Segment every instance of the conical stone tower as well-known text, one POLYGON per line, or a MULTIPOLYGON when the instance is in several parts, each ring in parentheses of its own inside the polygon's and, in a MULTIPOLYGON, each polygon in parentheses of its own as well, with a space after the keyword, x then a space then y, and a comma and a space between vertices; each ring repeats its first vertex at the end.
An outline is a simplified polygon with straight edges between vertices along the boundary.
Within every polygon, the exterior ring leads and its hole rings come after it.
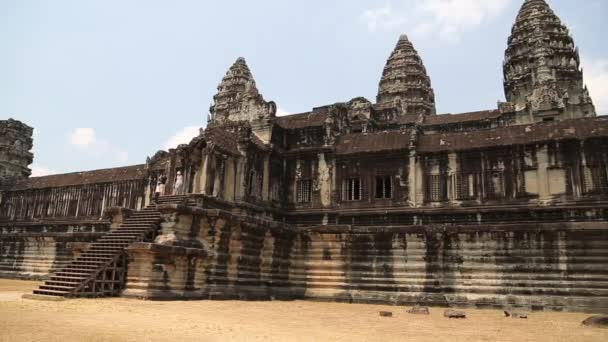
POLYGON ((591 116, 595 116, 595 110, 586 87, 583 82, 583 75, 580 65, 579 53, 568 30, 544 0, 526 0, 520 10, 508 41, 508 46, 505 53, 504 70, 504 83, 506 100, 516 105, 518 111, 527 111, 530 121, 555 120, 591 116))
POLYGON ((276 111, 276 106, 274 102, 266 102, 263 97, 259 92, 257 88, 251 72, 244 58, 239 57, 236 61, 229 69, 224 77, 218 86, 218 92, 214 97, 214 103, 210 109, 211 116, 209 120, 213 123, 224 123, 228 121, 236 122, 241 121, 247 121, 252 122, 275 117, 276 111))
POLYGON ((418 114, 433 115, 436 113, 434 92, 431 86, 431 82, 421 59, 418 53, 406 35, 402 35, 384 67, 383 74, 379 85, 379 89, 377 97, 377 103, 384 106, 392 106, 402 108, 402 114, 418 114))

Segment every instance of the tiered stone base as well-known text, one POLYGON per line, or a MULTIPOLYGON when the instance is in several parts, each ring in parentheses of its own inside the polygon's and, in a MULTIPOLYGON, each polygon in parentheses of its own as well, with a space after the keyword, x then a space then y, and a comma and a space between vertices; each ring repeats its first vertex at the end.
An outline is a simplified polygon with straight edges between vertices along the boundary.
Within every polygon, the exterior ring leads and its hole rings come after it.
POLYGON ((91 242, 99 238, 102 234, 110 229, 109 222, 78 221, 72 222, 37 223, 39 222, 0 223, 0 278, 44 279, 55 270, 64 266, 76 256, 91 242))
POLYGON ((306 299, 368 303, 412 304, 506 308, 521 307, 533 310, 548 310, 608 312, 608 223, 560 223, 544 225, 525 224, 492 226, 392 227, 317 227, 298 231, 273 222, 234 216, 221 211, 175 206, 164 208, 163 234, 155 244, 137 244, 128 249, 131 258, 125 295, 153 299, 306 299))

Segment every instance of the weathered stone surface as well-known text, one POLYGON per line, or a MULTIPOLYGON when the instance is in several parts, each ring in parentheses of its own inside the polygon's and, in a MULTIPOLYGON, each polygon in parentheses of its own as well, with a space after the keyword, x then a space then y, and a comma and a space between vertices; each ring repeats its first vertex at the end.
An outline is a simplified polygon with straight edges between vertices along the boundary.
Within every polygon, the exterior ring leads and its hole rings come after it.
POLYGON ((544 0, 524 1, 514 25, 505 54, 504 71, 504 80, 506 99, 515 105, 517 110, 523 110, 522 115, 518 115, 518 121, 527 122, 538 122, 548 117, 568 119, 578 117, 595 116, 595 110, 587 88, 584 84, 578 49, 575 45, 567 27, 556 15, 544 0))
POLYGON ((401 115, 409 115, 425 114, 430 115, 435 114, 435 99, 430 79, 423 64, 422 60, 406 35, 402 35, 399 39, 397 45, 388 60, 384 69, 378 92, 377 101, 378 105, 393 106, 402 111, 401 115))
MULTIPOLYGON (((361 97, 312 109, 310 112, 275 118, 276 105, 263 99, 243 58, 236 61, 223 78, 210 111, 209 124, 194 139, 166 152, 159 151, 142 165, 25 179, 0 186, 0 222, 35 222, 45 227, 63 220, 77 225, 101 219, 104 209, 117 206, 134 209, 149 205, 159 181, 167 194, 185 193, 189 196, 162 197, 153 205, 164 218, 156 237, 148 236, 150 245, 129 249, 131 260, 126 295, 153 298, 311 299, 366 303, 545 310, 608 312, 608 118, 596 118, 582 82, 578 58, 565 29, 543 0, 528 0, 524 4, 513 31, 505 63, 505 91, 510 102, 498 104, 496 109, 453 115, 434 115, 434 94, 423 62, 406 36, 401 37, 385 66, 376 103, 361 97)), ((60 236, 70 243, 86 244, 94 235, 81 236, 79 231, 66 231, 65 236, 31 229, 0 234, 0 266, 10 274, 49 272, 59 254, 78 253, 82 246, 54 249, 60 236)), ((120 221, 129 211, 118 210, 110 216, 120 221)))
POLYGON ((33 155, 30 151, 33 146, 33 142, 32 137, 34 129, 19 121, 8 118, 8 120, 0 120, 0 186, 29 177, 31 170, 27 167, 33 162, 33 155))
POLYGON ((583 325, 591 327, 608 328, 608 316, 604 315, 595 315, 597 316, 592 316, 586 319, 582 322, 583 325))
POLYGON ((415 306, 406 311, 408 312, 406 313, 421 315, 429 315, 430 313, 430 311, 428 307, 420 306, 415 306))
POLYGON ((9 278, 40 279, 46 278, 48 274, 62 267, 68 263, 82 251, 88 243, 95 240, 105 232, 109 230, 109 222, 94 222, 90 222, 52 223, 29 222, 11 223, 0 223, 0 277, 9 278))
POLYGON ((466 313, 463 311, 459 311, 450 309, 444 311, 444 317, 448 318, 459 319, 465 319, 466 317, 466 313))

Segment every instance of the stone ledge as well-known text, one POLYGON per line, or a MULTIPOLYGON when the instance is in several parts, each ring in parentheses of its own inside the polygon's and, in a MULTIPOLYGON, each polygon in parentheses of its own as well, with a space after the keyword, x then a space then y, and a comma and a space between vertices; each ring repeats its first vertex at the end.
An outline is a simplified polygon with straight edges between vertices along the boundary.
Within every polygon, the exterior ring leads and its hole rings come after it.
POLYGON ((243 224, 250 227, 263 226, 266 228, 277 229, 281 229, 287 231, 297 231, 293 227, 277 221, 266 220, 254 217, 243 215, 243 216, 234 214, 224 210, 216 209, 206 209, 179 204, 162 204, 157 206, 157 210, 163 214, 169 214, 173 213, 180 214, 189 214, 195 216, 203 216, 216 218, 220 218, 228 220, 241 220, 243 224))
POLYGON ((170 246, 153 243, 143 243, 135 243, 129 246, 126 250, 130 253, 145 253, 166 255, 177 256, 185 256, 206 257, 210 255, 207 250, 196 248, 190 248, 175 246, 170 246))
POLYGON ((457 233, 460 232, 508 232, 521 231, 525 232, 558 231, 566 231, 570 232, 583 231, 589 232, 595 230, 599 232, 608 230, 608 222, 597 221, 599 222, 579 222, 535 223, 527 222, 515 223, 493 224, 474 224, 468 225, 446 224, 407 225, 399 226, 384 226, 380 228, 377 226, 363 226, 341 225, 313 226, 300 228, 300 231, 310 233, 376 233, 385 232, 389 233, 402 232, 414 233, 435 232, 457 233))

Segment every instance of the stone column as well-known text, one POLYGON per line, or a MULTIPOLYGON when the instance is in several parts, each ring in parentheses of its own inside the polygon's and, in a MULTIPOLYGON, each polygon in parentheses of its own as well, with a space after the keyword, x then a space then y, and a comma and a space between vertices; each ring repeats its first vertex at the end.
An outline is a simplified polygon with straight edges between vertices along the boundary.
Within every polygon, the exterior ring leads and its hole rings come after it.
POLYGON ((236 162, 236 169, 235 192, 235 200, 239 201, 245 199, 246 181, 246 176, 245 172, 246 166, 246 157, 239 157, 236 162))
POLYGON ((331 195, 332 191, 331 186, 331 170, 328 164, 325 153, 318 153, 318 171, 320 195, 320 200, 323 207, 331 207, 331 195))
POLYGON ((547 145, 544 145, 537 150, 537 157, 538 167, 537 169, 538 175, 537 179, 538 183, 538 187, 539 199, 541 202, 550 199, 551 197, 548 180, 548 174, 549 160, 548 149, 547 145))
POLYGON ((458 154, 453 152, 448 154, 448 198, 450 202, 455 204, 459 203, 458 198, 457 200, 456 178, 459 171, 458 158, 458 154))
POLYGON ((199 187, 198 192, 203 194, 206 195, 207 186, 208 178, 208 164, 209 154, 207 151, 203 151, 201 161, 200 173, 199 178, 199 187))
POLYGON ((224 180, 222 186, 224 190, 223 193, 223 198, 228 201, 234 201, 235 197, 235 187, 236 183, 235 174, 235 162, 233 158, 228 158, 225 162, 225 173, 224 180))
POLYGON ((263 175, 262 194, 261 193, 263 202, 264 201, 268 201, 270 196, 269 197, 270 191, 270 153, 269 153, 264 156, 263 167, 264 167, 263 171, 263 175))
POLYGON ((425 198, 424 183, 424 173, 425 169, 423 163, 425 162, 424 158, 416 158, 415 168, 416 180, 415 184, 416 202, 417 206, 421 206, 424 202, 425 198))
POLYGON ((417 203, 416 198, 416 179, 417 181, 416 175, 417 171, 416 164, 416 154, 412 150, 409 154, 409 160, 408 169, 409 167, 408 176, 408 200, 411 206, 416 206, 417 203))

